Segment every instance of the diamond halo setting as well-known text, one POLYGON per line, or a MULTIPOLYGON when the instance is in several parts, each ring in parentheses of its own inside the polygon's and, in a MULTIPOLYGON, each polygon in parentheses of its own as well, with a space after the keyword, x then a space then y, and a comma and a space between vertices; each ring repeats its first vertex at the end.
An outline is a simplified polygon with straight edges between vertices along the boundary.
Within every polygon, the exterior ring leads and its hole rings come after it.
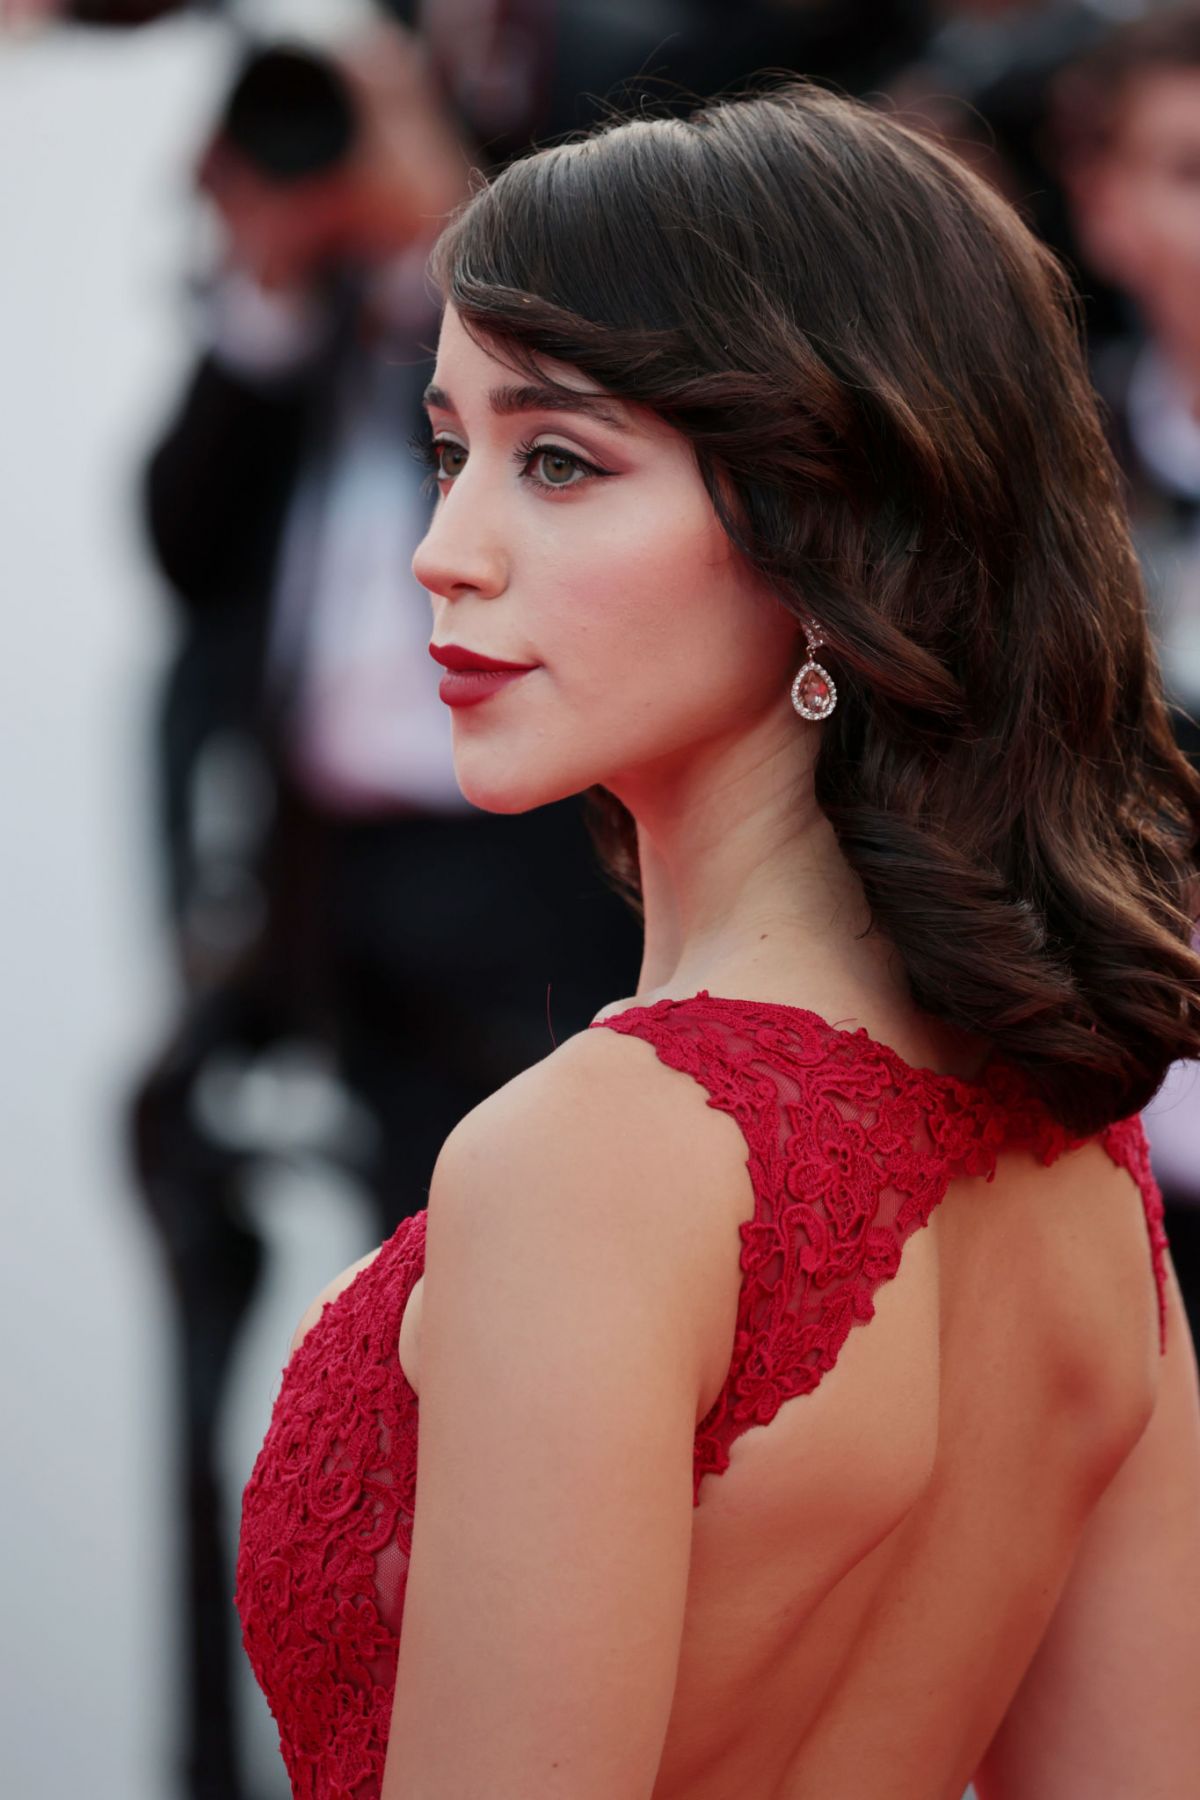
POLYGON ((826 719, 833 710, 837 700, 836 684, 828 671, 814 659, 814 652, 825 642, 815 621, 807 621, 804 626, 807 643, 807 659, 795 675, 790 690, 792 706, 803 718, 816 722, 826 719))

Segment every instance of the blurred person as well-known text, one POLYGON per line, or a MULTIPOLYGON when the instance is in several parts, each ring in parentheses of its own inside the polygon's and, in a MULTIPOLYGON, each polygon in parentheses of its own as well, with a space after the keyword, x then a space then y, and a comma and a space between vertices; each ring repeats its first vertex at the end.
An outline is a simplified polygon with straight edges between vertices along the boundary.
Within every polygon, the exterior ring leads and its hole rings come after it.
MULTIPOLYGON (((1082 268, 1081 292, 1089 333, 1108 332, 1119 313, 1119 295, 1082 259, 1071 213, 1052 151, 1053 89, 1060 72, 1112 29, 1113 0, 939 0, 919 53, 883 83, 883 99, 908 123, 930 130, 994 185, 1039 236, 1078 274, 1082 268)), ((1128 0, 1135 11, 1140 0, 1128 0)))
POLYGON ((300 1320, 243 1507, 236 1604, 297 1796, 727 1800, 728 1796, 952 1797, 974 1776, 980 1800, 1189 1792, 1200 1764, 1200 1395, 1139 1114, 1174 1061, 1200 1050, 1200 778, 1173 741, 1138 571, 1060 266, 986 183, 929 138, 811 84, 793 82, 673 117, 636 116, 514 162, 455 212, 431 265, 445 299, 425 442, 437 506, 415 554, 464 797, 507 819, 583 794, 645 934, 637 988, 465 1116, 440 1148, 426 1208, 324 1290, 300 1320))
MULTIPOLYGON (((1135 540, 1147 578, 1152 617, 1179 742, 1200 763, 1200 346, 1200 5, 1166 7, 1107 34, 1088 57, 1064 70, 1056 90, 1055 145, 1086 265, 1128 297, 1120 327, 1094 343, 1093 375, 1107 404, 1110 432, 1123 469, 1135 540)), ((1200 1085, 1194 1065, 1176 1069, 1146 1119, 1156 1170, 1164 1189, 1168 1228, 1194 1332, 1200 1342, 1200 1085)))
MULTIPOLYGON (((1172 518, 1187 538, 1200 498, 1200 183, 1200 8, 1193 0, 1125 26, 1102 41, 1090 57, 1066 70, 1057 89, 1057 149, 1088 266, 1117 284, 1130 303, 1118 342, 1100 347, 1096 373, 1112 409, 1136 524, 1172 518)), ((1200 654, 1187 604, 1160 599, 1160 620, 1168 673, 1181 701, 1193 708, 1200 702, 1200 654)))
POLYGON ((424 266, 442 217, 467 190, 470 161, 432 83, 419 42, 385 22, 328 56, 294 43, 255 49, 245 61, 197 174, 223 225, 222 263, 199 297, 198 324, 207 343, 148 467, 145 492, 151 545, 181 607, 182 639, 160 718, 168 889, 187 1003, 133 1099, 138 1179, 164 1242, 177 1298, 188 1569, 185 1781, 191 1796, 241 1795, 230 1682, 228 1567, 214 1443, 231 1355, 260 1275, 263 1248, 247 1200, 256 1169, 273 1155, 319 1155, 347 1169, 366 1189, 380 1234, 423 1205, 438 1146, 460 1116, 579 1026, 635 967, 637 929, 598 871, 576 802, 505 821, 467 803, 454 781, 449 730, 426 647, 425 602, 408 566, 429 510, 410 448, 438 315, 424 266), (250 1104, 266 1073, 281 1099, 265 1119, 250 1104))

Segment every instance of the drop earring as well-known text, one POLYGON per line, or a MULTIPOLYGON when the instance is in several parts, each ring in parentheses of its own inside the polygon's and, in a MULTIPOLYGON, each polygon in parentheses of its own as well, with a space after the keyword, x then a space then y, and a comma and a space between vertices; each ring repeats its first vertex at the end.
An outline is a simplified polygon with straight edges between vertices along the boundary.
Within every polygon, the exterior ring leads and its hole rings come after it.
POLYGON ((807 644, 807 659, 795 675, 790 691, 792 703, 797 713, 808 720, 819 721, 828 717, 835 708, 837 697, 836 684, 827 670, 814 659, 815 652, 825 641, 815 621, 804 622, 804 628, 807 644))

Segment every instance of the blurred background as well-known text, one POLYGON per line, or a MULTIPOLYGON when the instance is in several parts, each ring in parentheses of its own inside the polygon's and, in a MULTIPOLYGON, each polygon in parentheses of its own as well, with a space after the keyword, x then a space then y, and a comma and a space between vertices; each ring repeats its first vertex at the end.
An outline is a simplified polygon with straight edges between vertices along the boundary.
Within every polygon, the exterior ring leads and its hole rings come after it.
MULTIPOLYGON (((480 814, 458 795, 428 641, 428 604, 407 567, 429 503, 411 444, 438 330, 423 265, 438 222, 482 171, 641 95, 678 107, 767 68, 817 74, 951 141, 1004 191, 1070 266, 1084 307, 1091 362, 1122 469, 1181 743, 1200 755, 1200 4, 977 0, 257 0, 0 0, 0 589, 10 629, 3 681, 5 1260, 0 1326, 9 1463, 0 1731, 3 1791, 36 1800, 285 1800, 274 1729, 239 1650, 231 1597, 238 1509, 296 1321, 323 1284, 424 1204, 434 1155, 457 1117, 637 983, 637 923, 597 872, 576 801, 513 820, 480 814)), ((1200 1317, 1200 1095, 1191 1064, 1174 1070, 1146 1120, 1194 1330, 1200 1317)))

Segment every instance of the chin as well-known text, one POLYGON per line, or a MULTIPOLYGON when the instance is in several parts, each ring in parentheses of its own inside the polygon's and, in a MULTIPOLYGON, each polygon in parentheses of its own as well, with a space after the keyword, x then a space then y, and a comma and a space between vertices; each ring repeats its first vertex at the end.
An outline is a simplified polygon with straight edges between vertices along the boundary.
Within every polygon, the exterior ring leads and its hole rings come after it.
POLYGON ((488 813, 513 815, 522 814, 583 792, 596 778, 589 776, 577 782, 562 778, 557 779, 545 769, 503 769, 497 759, 455 757, 455 774, 462 795, 472 805, 488 813))

